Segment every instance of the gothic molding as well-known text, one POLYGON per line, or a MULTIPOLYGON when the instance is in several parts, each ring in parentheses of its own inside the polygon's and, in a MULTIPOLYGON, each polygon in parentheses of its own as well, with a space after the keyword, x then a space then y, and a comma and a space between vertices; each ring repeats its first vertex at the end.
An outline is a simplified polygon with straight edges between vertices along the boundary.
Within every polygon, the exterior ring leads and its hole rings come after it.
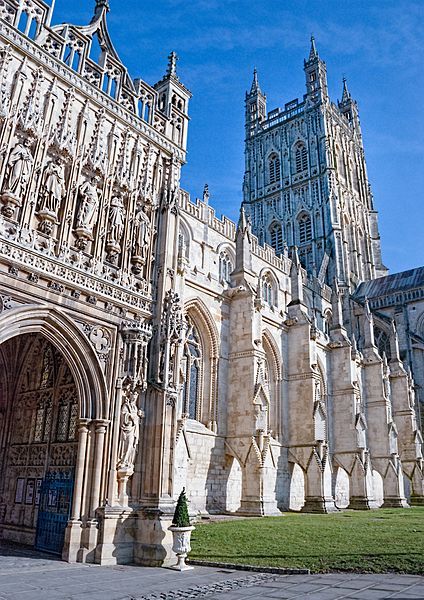
POLYGON ((93 419, 106 418, 108 394, 104 377, 101 366, 93 348, 75 323, 65 314, 54 308, 37 305, 26 305, 19 308, 5 311, 0 316, 0 344, 11 338, 30 333, 40 333, 61 351, 68 363, 76 384, 80 401, 80 414, 81 418, 93 419))

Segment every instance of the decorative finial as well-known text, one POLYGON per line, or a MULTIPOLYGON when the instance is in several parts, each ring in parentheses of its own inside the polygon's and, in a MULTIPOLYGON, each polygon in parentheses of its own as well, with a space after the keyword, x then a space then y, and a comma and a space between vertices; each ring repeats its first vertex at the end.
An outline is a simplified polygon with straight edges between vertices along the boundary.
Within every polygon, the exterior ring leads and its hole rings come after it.
POLYGON ((168 62, 167 75, 170 76, 177 78, 177 61, 179 60, 177 55, 175 51, 172 51, 168 57, 168 62))
POLYGON ((107 12, 108 10, 109 12, 110 8, 109 0, 96 0, 96 10, 100 8, 105 8, 107 12))
POLYGON ((206 204, 208 204, 210 196, 209 192, 209 188, 208 184, 206 184, 204 185, 203 196, 203 202, 206 204))

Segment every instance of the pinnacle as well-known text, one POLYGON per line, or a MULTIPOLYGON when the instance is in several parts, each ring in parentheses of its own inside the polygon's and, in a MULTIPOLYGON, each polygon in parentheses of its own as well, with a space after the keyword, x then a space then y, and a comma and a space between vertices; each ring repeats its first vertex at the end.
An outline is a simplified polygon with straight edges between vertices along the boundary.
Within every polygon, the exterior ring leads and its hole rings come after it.
POLYGON ((313 59, 318 57, 318 53, 316 49, 315 39, 313 35, 311 35, 311 40, 310 38, 311 44, 310 52, 309 56, 309 60, 313 60, 313 59))
POLYGON ((258 75, 256 67, 255 66, 253 73, 253 79, 251 89, 251 93, 259 92, 261 91, 260 88, 258 79, 258 75))
POLYGON ((110 7, 109 0, 96 0, 96 9, 101 8, 105 8, 108 12, 110 9, 110 7))
POLYGON ((177 61, 179 60, 177 55, 175 51, 172 51, 168 57, 168 60, 167 75, 170 76, 177 78, 177 61))
POLYGON ((342 78, 343 83, 342 102, 345 102, 351 99, 351 95, 347 85, 347 80, 345 76, 343 76, 343 80, 342 78))

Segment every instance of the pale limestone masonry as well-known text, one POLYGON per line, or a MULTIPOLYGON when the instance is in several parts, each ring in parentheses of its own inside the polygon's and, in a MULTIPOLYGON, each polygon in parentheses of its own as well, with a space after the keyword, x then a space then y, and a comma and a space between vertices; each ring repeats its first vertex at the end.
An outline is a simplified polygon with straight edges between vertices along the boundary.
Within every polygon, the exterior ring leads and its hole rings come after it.
MULTIPOLYGON (((363 155, 355 153, 361 177, 350 197, 364 225, 364 250, 331 254, 331 246, 347 229, 310 242, 316 257, 322 257, 318 274, 306 258, 307 246, 276 247, 258 241, 243 207, 238 225, 215 215, 206 185, 202 200, 192 201, 179 186, 181 168, 185 160, 190 93, 178 79, 175 53, 170 54, 165 78, 153 86, 131 78, 113 46, 107 30, 108 1, 98 0, 89 26, 52 25, 52 9, 42 0, 3 0, 0 4, 0 358, 3 376, 0 380, 0 536, 61 554, 68 561, 162 565, 172 559, 169 527, 176 498, 185 486, 193 515, 226 512, 247 515, 276 515, 285 509, 324 512, 350 507, 360 509, 423 503, 422 439, 418 424, 415 382, 423 383, 423 282, 420 275, 390 296, 399 281, 369 279, 383 273, 375 215, 366 183, 363 155)), ((350 124, 339 120, 355 108, 347 96, 340 115, 329 109, 347 141, 350 124)), ((306 64, 318 66, 322 75, 323 64, 313 55, 306 64)), ((300 113, 280 115, 285 124, 300 113)), ((322 99, 310 94, 317 111, 322 99)), ((266 176, 256 164, 257 181, 266 176)), ((323 187, 320 201, 329 200, 323 187)), ((338 189, 351 185, 337 180, 338 189)))

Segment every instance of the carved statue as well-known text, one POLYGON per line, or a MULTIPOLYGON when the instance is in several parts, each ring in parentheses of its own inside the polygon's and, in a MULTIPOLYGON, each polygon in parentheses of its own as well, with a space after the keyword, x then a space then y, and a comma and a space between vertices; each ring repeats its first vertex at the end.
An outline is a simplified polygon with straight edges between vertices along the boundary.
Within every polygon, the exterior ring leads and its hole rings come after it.
POLYGON ((135 457, 140 435, 140 421, 143 416, 143 412, 137 408, 137 401, 139 394, 138 388, 129 388, 124 392, 121 409, 120 430, 120 434, 118 454, 118 469, 125 469, 132 470, 134 466, 135 457))
POLYGON ((30 150, 31 140, 28 138, 24 138, 22 142, 18 142, 9 155, 7 178, 5 189, 6 192, 10 192, 18 197, 22 196, 28 183, 34 161, 33 157, 30 150))
POLYGON ((139 204, 135 217, 133 249, 133 256, 138 258, 141 263, 145 265, 150 237, 150 223, 148 217, 139 204))
POLYGON ((123 234, 125 221, 125 214, 123 202, 121 196, 114 196, 111 201, 111 206, 109 214, 109 219, 107 235, 107 244, 113 247, 119 246, 123 234))
POLYGON ((46 166, 43 177, 41 192, 42 200, 41 210, 50 212, 57 215, 59 210, 61 201, 66 192, 64 167, 59 158, 57 158, 46 166))
POLYGON ((95 224, 97 216, 99 204, 99 198, 97 186, 98 177, 93 177, 90 181, 86 181, 80 186, 79 190, 80 204, 76 222, 77 228, 82 228, 87 230, 91 235, 95 224))

